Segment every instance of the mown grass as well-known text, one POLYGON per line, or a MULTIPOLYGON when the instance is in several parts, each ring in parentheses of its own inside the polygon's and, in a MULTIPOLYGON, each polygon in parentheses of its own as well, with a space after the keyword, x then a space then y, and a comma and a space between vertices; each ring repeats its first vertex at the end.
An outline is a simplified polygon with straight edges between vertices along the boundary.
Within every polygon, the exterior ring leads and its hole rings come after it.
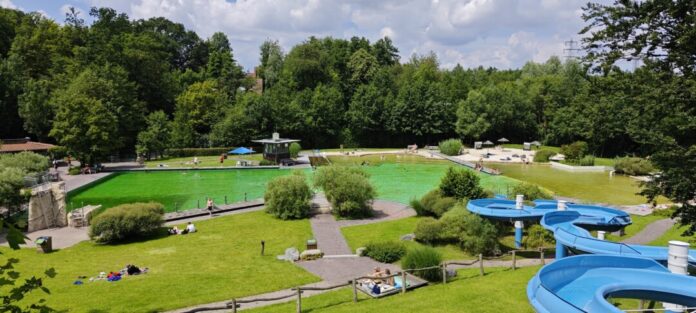
MULTIPOLYGON (((1 247, 2 258, 16 257, 21 260, 17 267, 23 278, 41 274, 47 268, 54 267, 58 274, 55 278, 44 281, 44 285, 51 290, 51 295, 45 297, 51 307, 68 312, 143 312, 160 311, 263 293, 318 281, 319 278, 290 263, 278 261, 275 256, 281 254, 289 247, 301 247, 312 234, 308 220, 282 221, 275 219, 263 212, 253 212, 213 219, 195 223, 200 232, 187 235, 163 237, 140 242, 117 245, 102 245, 86 242, 48 254, 37 254, 34 249, 11 250, 1 247), (84 285, 72 285, 79 276, 95 277, 100 272, 117 271, 124 268, 127 263, 150 268, 149 274, 125 277, 119 282, 93 281, 84 280, 84 285), (265 240, 265 256, 260 255, 260 241, 265 240)), ((28 300, 36 299, 34 294, 28 300)))
POLYGON ((658 238, 653 241, 649 243, 650 245, 661 246, 667 246, 669 241, 674 240, 682 241, 690 243, 692 246, 696 244, 696 235, 684 235, 684 231, 686 231, 689 226, 683 226, 677 223, 667 231, 658 238))
MULTIPOLYGON (((478 276, 478 269, 464 269, 458 271, 458 277, 450 283, 444 284, 435 284, 410 291, 403 295, 399 294, 379 299, 373 299, 360 293, 358 303, 352 303, 352 290, 348 287, 302 299, 302 312, 309 312, 457 312, 479 312, 483 313, 504 312, 535 312, 529 304, 525 292, 527 283, 539 268, 535 266, 515 270, 496 268, 487 268, 485 277, 478 276)), ((291 302, 253 309, 247 312, 255 313, 293 312, 296 304, 291 302)))
POLYGON ((241 160, 253 161, 256 165, 262 158, 262 154, 258 153, 257 154, 239 155, 230 155, 220 163, 220 156, 197 156, 198 160, 200 163, 196 165, 192 164, 194 157, 187 157, 169 158, 155 159, 145 162, 145 166, 149 168, 156 168, 161 166, 173 168, 184 168, 207 167, 221 167, 236 166, 236 161, 241 160))

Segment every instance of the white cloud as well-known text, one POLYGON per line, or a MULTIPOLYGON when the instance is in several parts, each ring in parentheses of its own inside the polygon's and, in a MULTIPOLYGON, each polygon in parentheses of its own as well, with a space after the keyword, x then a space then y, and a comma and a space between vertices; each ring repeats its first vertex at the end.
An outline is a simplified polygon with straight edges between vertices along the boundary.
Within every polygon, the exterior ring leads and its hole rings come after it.
MULTIPOLYGON (((248 70, 258 63, 258 47, 266 38, 277 39, 286 51, 309 36, 328 36, 347 38, 354 35, 366 37, 373 41, 385 36, 391 36, 405 61, 413 53, 423 54, 433 50, 438 56, 443 66, 450 67, 460 63, 465 66, 494 66, 503 68, 520 67, 528 60, 543 61, 550 56, 563 54, 563 41, 573 38, 578 39, 577 33, 585 23, 580 18, 582 5, 588 0, 387 0, 383 1, 357 0, 346 2, 339 0, 158 0, 82 0, 93 6, 108 6, 127 13, 135 19, 162 16, 184 24, 205 38, 217 31, 225 32, 229 37, 236 56, 248 70)), ((0 0, 1 5, 11 0, 0 0)))
POLYGON ((13 4, 11 0, 0 0, 0 7, 11 9, 15 9, 19 8, 17 6, 13 4))

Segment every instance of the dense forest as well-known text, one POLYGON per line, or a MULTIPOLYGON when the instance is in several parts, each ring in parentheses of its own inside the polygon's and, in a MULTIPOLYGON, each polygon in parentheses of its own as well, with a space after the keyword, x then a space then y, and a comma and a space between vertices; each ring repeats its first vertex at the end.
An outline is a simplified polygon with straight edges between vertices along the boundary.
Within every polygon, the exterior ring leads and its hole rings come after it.
POLYGON ((538 140, 553 146, 584 139, 596 155, 649 154, 655 150, 655 136, 667 136, 686 146, 694 143, 694 79, 645 65, 629 72, 611 65, 593 69, 593 62, 562 61, 554 56, 544 63, 530 62, 515 71, 490 68, 440 68, 436 54, 416 55, 401 61, 397 49, 388 37, 372 42, 364 38, 310 38, 285 53, 276 41, 269 40, 260 45, 258 76, 263 79, 263 92, 252 91, 254 83, 235 60, 227 35, 218 32, 205 40, 181 24, 162 18, 134 20, 109 8, 93 8, 89 13, 94 21, 89 25, 73 10, 62 25, 39 14, 0 8, 0 107, 2 111, 0 138, 29 137, 66 146, 79 158, 97 160, 113 154, 130 154, 174 147, 202 147, 248 145, 251 139, 269 136, 271 132, 301 139, 306 148, 345 146, 403 146, 407 144, 435 144, 444 138, 459 137, 465 140, 507 138, 515 142, 538 140))

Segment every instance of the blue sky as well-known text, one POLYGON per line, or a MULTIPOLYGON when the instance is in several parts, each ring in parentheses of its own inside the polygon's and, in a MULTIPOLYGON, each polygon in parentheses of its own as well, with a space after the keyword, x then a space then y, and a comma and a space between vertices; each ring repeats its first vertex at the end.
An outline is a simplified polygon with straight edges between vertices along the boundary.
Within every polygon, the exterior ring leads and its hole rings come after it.
MULTIPOLYGON (((493 66, 500 68, 518 68, 531 59, 541 63, 553 55, 563 55, 564 41, 579 38, 578 31, 585 25, 581 18, 582 6, 589 0, 386 0, 382 1, 364 0, 343 1, 337 0, 242 0, 236 1, 211 0, 0 0, 0 6, 40 12, 62 23, 66 8, 73 6, 82 11, 85 19, 90 6, 108 6, 137 19, 162 16, 185 25, 205 38, 217 31, 225 32, 230 39, 235 56, 247 70, 258 64, 258 47, 266 38, 277 39, 286 51, 309 36, 345 38, 363 36, 373 41, 389 35, 398 47, 403 61, 413 54, 436 53, 442 66, 450 68, 459 63, 466 67, 493 66)), ((603 3, 609 0, 596 0, 603 3)))

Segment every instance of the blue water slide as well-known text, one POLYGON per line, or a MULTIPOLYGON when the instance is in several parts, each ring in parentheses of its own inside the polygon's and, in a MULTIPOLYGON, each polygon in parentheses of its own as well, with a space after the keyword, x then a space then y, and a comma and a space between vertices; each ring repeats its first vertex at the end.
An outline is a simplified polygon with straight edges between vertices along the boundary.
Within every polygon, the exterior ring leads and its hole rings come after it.
POLYGON ((607 297, 644 299, 672 303, 692 307, 696 307, 696 277, 673 274, 656 261, 640 257, 604 255, 579 255, 558 260, 542 268, 527 285, 527 298, 537 312, 543 313, 560 312, 623 312, 607 301, 607 297))
MULTIPOLYGON (((553 232, 557 243, 556 261, 542 268, 528 284, 527 293, 530 302, 538 312, 622 312, 605 300, 608 296, 654 300, 678 304, 692 307, 696 306, 696 278, 689 276, 670 273, 664 266, 668 259, 668 248, 620 243, 593 238, 589 230, 607 230, 614 231, 631 224, 630 216, 622 211, 605 207, 570 203, 566 204, 566 210, 559 211, 557 200, 534 200, 534 206, 524 205, 518 210, 515 201, 500 199, 479 199, 468 201, 467 210, 486 218, 507 221, 539 221, 543 227, 553 232), (566 249, 571 249, 576 252, 591 254, 564 258, 566 249)), ((690 265, 696 265, 696 251, 689 250, 687 260, 690 265)))

